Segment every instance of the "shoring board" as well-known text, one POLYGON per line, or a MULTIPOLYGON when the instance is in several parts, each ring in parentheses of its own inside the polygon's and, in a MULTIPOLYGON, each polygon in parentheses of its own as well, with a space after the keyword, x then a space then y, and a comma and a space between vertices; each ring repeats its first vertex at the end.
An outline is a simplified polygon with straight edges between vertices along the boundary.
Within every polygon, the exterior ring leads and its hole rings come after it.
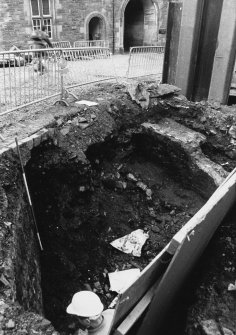
POLYGON ((232 176, 236 175, 236 168, 234 168, 225 179, 219 187, 221 187, 230 179, 235 177, 232 176))
POLYGON ((118 327, 115 331, 113 335, 124 335, 128 333, 128 332, 137 321, 142 315, 145 311, 149 305, 153 297, 155 289, 156 289, 161 279, 161 276, 158 281, 149 289, 142 299, 141 299, 124 320, 118 327))
POLYGON ((138 335, 157 335, 163 321, 167 312, 174 300, 177 293, 182 286, 184 281, 203 252, 210 240, 212 236, 224 217, 235 202, 235 189, 236 177, 234 173, 229 180, 217 189, 217 190, 208 201, 204 207, 195 215, 195 225, 191 224, 191 228, 187 230, 182 231, 182 234, 178 233, 178 248, 156 291, 144 320, 137 334, 138 335), (198 215, 200 211, 202 215, 198 215))
POLYGON ((131 284, 129 288, 119 295, 111 327, 109 334, 114 334, 113 330, 119 326, 124 319, 142 298, 152 285, 157 282, 159 278, 163 275, 173 256, 166 252, 168 245, 152 260, 152 261, 141 273, 139 278, 132 284, 131 284))

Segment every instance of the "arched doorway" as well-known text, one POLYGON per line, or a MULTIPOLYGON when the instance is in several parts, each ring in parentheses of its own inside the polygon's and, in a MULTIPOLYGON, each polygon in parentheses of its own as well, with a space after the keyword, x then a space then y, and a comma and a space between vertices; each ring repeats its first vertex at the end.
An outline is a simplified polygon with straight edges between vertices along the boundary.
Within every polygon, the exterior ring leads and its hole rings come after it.
POLYGON ((143 45, 144 31, 144 12, 142 0, 130 0, 126 7, 124 15, 124 51, 128 51, 130 47, 135 46, 139 46, 143 45))
POLYGON ((158 40, 158 8, 156 0, 124 0, 121 11, 121 33, 123 30, 123 35, 121 38, 121 44, 123 39, 123 45, 124 51, 128 51, 130 47, 134 46, 151 45, 156 45, 158 40))
POLYGON ((105 28, 103 20, 99 17, 98 16, 93 16, 89 22, 88 28, 89 32, 89 40, 100 40, 105 39, 105 28))

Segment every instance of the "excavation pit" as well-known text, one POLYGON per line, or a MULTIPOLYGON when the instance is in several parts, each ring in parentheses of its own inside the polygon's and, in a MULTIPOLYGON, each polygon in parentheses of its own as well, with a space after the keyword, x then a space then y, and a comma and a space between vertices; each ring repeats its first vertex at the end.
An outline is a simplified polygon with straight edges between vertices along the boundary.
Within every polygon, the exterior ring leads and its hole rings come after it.
MULTIPOLYGON (((181 158, 181 149, 170 143, 164 151, 165 146, 146 134, 135 134, 128 139, 116 138, 106 141, 102 144, 90 146, 86 152, 88 164, 82 165, 63 158, 63 153, 50 141, 34 149, 31 154, 31 158, 26 166, 26 170, 35 208, 41 238, 44 250, 41 256, 42 288, 45 315, 58 331, 68 333, 74 326, 74 319, 66 314, 65 310, 75 292, 86 289, 91 289, 99 295, 106 307, 110 304, 117 294, 109 290, 108 272, 120 271, 132 268, 144 269, 150 262, 165 246, 176 232, 200 209, 205 202, 204 192, 198 191, 199 185, 190 184, 187 177, 183 179, 185 171, 176 156, 171 159, 168 155, 168 149, 177 152, 181 158), (142 229, 149 234, 149 238, 143 248, 141 257, 136 257, 122 253, 111 246, 110 242, 137 229, 142 229)), ((209 186, 213 182, 209 176, 209 186)))
MULTIPOLYGON (((144 269, 151 261, 169 242, 173 236, 202 206, 227 175, 222 166, 230 171, 234 163, 232 148, 226 150, 230 157, 223 154, 220 146, 225 144, 226 138, 223 131, 214 136, 213 125, 219 121, 219 112, 215 110, 216 118, 211 117, 201 106, 196 107, 178 97, 172 97, 158 101, 151 100, 153 104, 149 110, 143 110, 127 98, 121 89, 121 99, 111 103, 109 108, 105 105, 97 107, 76 109, 56 117, 53 125, 20 144, 23 160, 44 251, 40 252, 24 187, 17 153, 14 147, 3 158, 0 165, 2 178, 1 203, 6 207, 1 214, 4 218, 4 246, 13 245, 12 249, 4 255, 13 260, 14 274, 10 272, 8 264, 2 278, 16 278, 16 299, 24 310, 36 313, 32 319, 32 329, 37 331, 38 324, 51 335, 53 331, 49 332, 50 324, 42 321, 44 315, 62 335, 66 335, 72 332, 76 326, 74 318, 66 314, 65 310, 75 292, 82 289, 91 289, 99 294, 106 308, 117 294, 109 290, 108 272, 133 268, 144 269), (110 242, 139 228, 149 233, 149 237, 142 250, 141 258, 125 254, 112 247, 110 242), (181 112, 172 107, 181 104, 181 112), (203 127, 201 118, 206 117, 207 121, 203 127)), ((22 317, 17 324, 25 324, 25 312, 22 311, 22 317)), ((231 116, 226 121, 233 120, 231 116)), ((31 319, 27 316, 27 323, 31 319)))

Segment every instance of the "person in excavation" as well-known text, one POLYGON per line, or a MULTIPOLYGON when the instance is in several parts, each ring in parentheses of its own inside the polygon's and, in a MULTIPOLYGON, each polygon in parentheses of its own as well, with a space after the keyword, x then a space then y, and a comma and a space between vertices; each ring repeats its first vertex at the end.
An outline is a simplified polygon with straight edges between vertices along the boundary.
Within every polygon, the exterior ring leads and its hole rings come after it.
POLYGON ((107 335, 109 332, 113 317, 114 313, 114 309, 108 309, 103 311, 104 307, 100 299, 94 292, 88 291, 81 291, 74 294, 71 302, 69 306, 67 307, 66 312, 69 314, 75 315, 78 319, 80 325, 79 329, 75 331, 74 335, 86 335, 90 334, 99 335, 107 335))

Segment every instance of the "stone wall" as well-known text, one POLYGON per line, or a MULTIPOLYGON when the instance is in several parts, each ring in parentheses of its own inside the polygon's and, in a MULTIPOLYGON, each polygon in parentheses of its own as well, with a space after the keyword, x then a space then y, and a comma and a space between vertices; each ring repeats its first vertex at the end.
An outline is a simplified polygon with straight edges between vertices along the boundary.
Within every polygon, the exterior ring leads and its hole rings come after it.
MULTIPOLYGON (((93 0, 89 1, 69 0, 50 0, 53 26, 52 31, 54 41, 61 40, 67 40, 72 43, 78 40, 89 40, 88 28, 89 22, 92 17, 98 17, 101 21, 104 28, 100 37, 109 41, 109 45, 111 49, 115 47, 116 51, 123 50, 124 20, 124 11, 129 1, 125 0, 93 0)), ((13 44, 22 49, 27 49, 30 34, 32 29, 30 0, 0 0, 0 51, 8 50, 13 44)), ((151 33, 152 37, 146 37, 146 41, 153 41, 153 37, 156 29, 156 37, 160 28, 162 28, 162 32, 165 31, 168 2, 168 0, 155 0, 156 6, 156 28, 151 28, 151 33)), ((158 36, 163 40, 163 34, 158 36)), ((145 34, 147 35, 149 28, 145 34)), ((150 4, 146 4, 148 7, 150 4)))
POLYGON ((28 18, 27 11, 25 7, 25 0, 0 0, 0 9, 1 7, 0 14, 0 51, 4 51, 4 49, 8 50, 12 45, 16 45, 24 48, 29 34, 29 27, 30 29, 28 18))

